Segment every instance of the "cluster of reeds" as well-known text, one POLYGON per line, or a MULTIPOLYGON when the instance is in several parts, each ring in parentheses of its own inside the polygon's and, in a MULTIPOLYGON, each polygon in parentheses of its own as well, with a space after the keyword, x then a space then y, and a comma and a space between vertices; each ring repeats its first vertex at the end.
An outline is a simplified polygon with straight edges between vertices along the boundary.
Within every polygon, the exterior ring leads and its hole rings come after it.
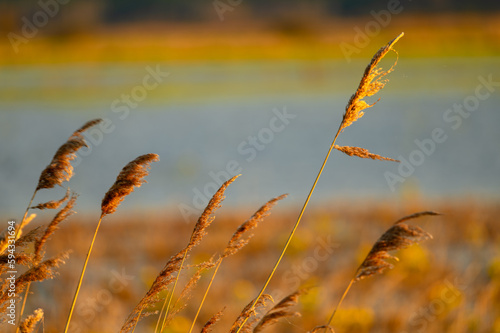
MULTIPOLYGON (((189 264, 191 251, 202 242, 215 218, 214 214, 223 202, 227 188, 236 180, 237 175, 227 181, 217 190, 196 222, 186 245, 170 257, 149 288, 124 321, 121 332, 134 332, 144 317, 157 316, 155 332, 164 332, 174 318, 186 305, 204 272, 211 270, 212 274, 188 333, 194 330, 201 310, 209 295, 209 291, 223 261, 239 252, 250 240, 252 230, 268 216, 272 207, 287 195, 282 195, 268 201, 238 227, 224 249, 211 256, 209 260, 196 264, 189 264), (178 292, 181 273, 193 272, 178 292), (156 310, 161 304, 161 311, 156 310)), ((74 170, 71 164, 77 151, 86 145, 82 133, 102 120, 96 119, 89 122, 73 133, 67 141, 58 149, 51 162, 42 172, 34 193, 18 227, 6 231, 0 239, 0 273, 4 274, 9 271, 10 247, 15 242, 16 251, 15 255, 16 265, 25 266, 25 272, 17 278, 15 283, 17 300, 22 298, 22 308, 18 318, 22 318, 31 283, 55 277, 58 266, 68 258, 68 252, 62 253, 54 258, 44 259, 46 243, 57 229, 59 224, 70 216, 77 197, 69 188, 63 198, 31 206, 36 194, 39 190, 52 188, 70 180, 74 170), (25 227, 35 216, 28 216, 29 209, 58 209, 65 201, 66 203, 47 226, 37 227, 24 234, 25 227), (26 250, 29 244, 33 244, 33 251, 26 250), (24 291, 24 298, 20 293, 24 291)), ((365 70, 358 88, 349 100, 344 115, 326 156, 290 234, 276 262, 258 295, 248 303, 229 329, 230 333, 247 332, 260 332, 282 319, 299 315, 292 308, 307 290, 291 290, 289 294, 273 306, 267 305, 274 302, 272 296, 265 293, 267 287, 282 260, 295 233, 333 148, 350 156, 399 162, 393 159, 374 154, 363 148, 335 145, 339 135, 348 127, 363 116, 363 111, 377 103, 368 104, 365 99, 379 92, 387 82, 385 76, 393 70, 395 64, 387 70, 378 67, 381 60, 404 34, 400 34, 377 52, 365 70)), ((388 252, 405 248, 415 243, 431 238, 430 234, 418 227, 403 223, 414 218, 437 214, 433 212, 421 212, 400 219, 379 238, 357 270, 326 324, 315 328, 310 331, 333 331, 332 323, 335 314, 353 283, 370 276, 381 273, 393 265, 389 261, 398 259, 388 252)), ((157 154, 145 154, 128 163, 118 175, 115 182, 103 196, 100 216, 81 271, 65 326, 64 332, 68 331, 91 254, 103 218, 114 213, 124 198, 144 183, 151 163, 160 160, 157 154)), ((17 330, 30 333, 43 318, 43 309, 37 309, 34 313, 16 323, 17 330)), ((9 303, 9 282, 5 279, 0 286, 0 312, 5 312, 9 303)), ((201 332, 211 332, 225 310, 219 309, 201 328, 201 332)))

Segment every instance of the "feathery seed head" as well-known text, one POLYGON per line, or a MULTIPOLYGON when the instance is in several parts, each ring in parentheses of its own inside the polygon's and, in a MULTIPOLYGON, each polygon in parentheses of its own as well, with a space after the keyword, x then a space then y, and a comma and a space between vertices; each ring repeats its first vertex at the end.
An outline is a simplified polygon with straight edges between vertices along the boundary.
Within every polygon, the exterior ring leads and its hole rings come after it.
POLYGON ((147 154, 138 157, 134 160, 130 162, 122 169, 113 185, 104 196, 101 206, 102 216, 114 213, 121 202, 123 201, 124 197, 133 192, 134 187, 140 187, 145 181, 143 178, 148 175, 148 170, 151 162, 159 161, 159 156, 156 154, 147 154))

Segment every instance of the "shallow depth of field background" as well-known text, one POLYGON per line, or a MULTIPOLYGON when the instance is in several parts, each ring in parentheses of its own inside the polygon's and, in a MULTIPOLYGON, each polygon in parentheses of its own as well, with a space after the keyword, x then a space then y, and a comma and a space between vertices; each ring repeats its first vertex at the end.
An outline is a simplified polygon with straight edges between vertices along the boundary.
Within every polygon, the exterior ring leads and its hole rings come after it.
MULTIPOLYGON (((225 315, 214 331, 225 331, 240 311, 259 291, 284 243, 341 120, 345 106, 374 52, 402 31, 406 34, 396 45, 398 63, 385 88, 371 101, 381 100, 338 138, 337 144, 364 147, 377 154, 402 160, 409 168, 390 162, 363 160, 333 152, 294 241, 269 290, 277 297, 304 285, 312 288, 296 307, 303 317, 278 323, 269 332, 303 332, 324 323, 355 270, 376 239, 398 218, 423 209, 443 212, 442 217, 414 221, 435 236, 433 240, 399 253, 400 261, 392 272, 355 284, 333 324, 337 332, 500 332, 500 255, 498 225, 500 190, 500 13, 498 3, 491 1, 465 5, 455 1, 402 2, 391 12, 394 1, 243 1, 239 3, 190 1, 104 2, 75 0, 55 8, 45 24, 30 30, 25 26, 44 11, 38 2, 0 2, 0 219, 20 219, 42 171, 58 148, 76 128, 92 118, 104 118, 109 126, 107 132, 89 132, 90 149, 80 152, 69 187, 79 194, 74 214, 48 244, 48 256, 70 249, 74 251, 57 279, 33 286, 26 313, 41 306, 45 311, 44 332, 56 332, 62 329, 92 232, 100 212, 100 201, 124 164, 144 153, 159 153, 161 161, 153 164, 146 184, 127 197, 116 213, 107 217, 97 238, 75 314, 76 332, 116 332, 136 303, 140 300, 167 259, 187 242, 196 217, 222 180, 236 171, 243 174, 230 188, 204 243, 190 259, 193 264, 221 251, 234 230, 267 200, 284 193, 290 193, 256 231, 249 247, 224 263, 198 322, 202 323, 226 305, 225 315), (428 142, 439 128, 447 140, 429 145, 426 153, 416 142, 428 142), (401 181, 388 182, 387 175, 397 175, 401 181), (228 5, 223 13, 213 5, 228 5)), ((169 332, 187 332, 207 282, 204 277, 185 310, 174 320, 169 332)), ((64 188, 37 193, 35 203, 62 197, 64 188)), ((55 212, 40 212, 34 224, 48 223, 55 212)), ((389 53, 381 64, 387 68, 397 59, 395 53, 389 53)), ((155 318, 141 322, 141 332, 154 328, 155 318)))

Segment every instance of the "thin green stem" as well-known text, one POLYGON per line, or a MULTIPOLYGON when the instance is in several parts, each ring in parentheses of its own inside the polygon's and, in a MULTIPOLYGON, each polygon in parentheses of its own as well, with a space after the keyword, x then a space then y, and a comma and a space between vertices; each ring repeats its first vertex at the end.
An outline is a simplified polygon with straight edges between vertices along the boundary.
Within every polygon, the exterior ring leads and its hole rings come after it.
MULTIPOLYGON (((341 131, 342 122, 337 132, 328 151, 314 182, 306 199, 295 224, 284 246, 280 255, 266 281, 264 285, 258 295, 255 299, 252 305, 250 310, 254 309, 259 299, 264 293, 276 271, 278 266, 280 263, 298 227, 302 217, 308 204, 314 190, 317 184, 325 166, 334 147, 337 139, 341 131)), ((238 329, 236 333, 239 333, 244 326, 248 319, 247 317, 238 329)))
POLYGON ((65 328, 64 333, 67 333, 68 331, 71 319, 76 303, 77 298, 80 290, 85 272, 90 256, 100 225, 103 218, 103 214, 101 214, 92 240, 85 260, 84 264, 74 296, 68 317, 65 328))
POLYGON ((222 258, 219 260, 211 279, 203 297, 201 302, 199 306, 196 314, 194 318, 190 329, 189 332, 190 333, 193 331, 195 324, 200 312, 203 305, 205 301, 212 284, 217 273, 219 268, 222 261, 222 258))

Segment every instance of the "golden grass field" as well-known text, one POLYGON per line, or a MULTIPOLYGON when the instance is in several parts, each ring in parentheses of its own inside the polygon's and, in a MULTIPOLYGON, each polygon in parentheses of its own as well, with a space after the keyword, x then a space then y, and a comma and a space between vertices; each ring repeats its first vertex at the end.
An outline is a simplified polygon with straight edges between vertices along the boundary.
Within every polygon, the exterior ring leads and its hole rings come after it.
MULTIPOLYGON (((335 149, 359 159, 360 163, 379 163, 367 159, 395 161, 358 147, 338 146, 335 142, 345 129, 361 119, 365 110, 372 107, 363 100, 382 90, 393 67, 383 69, 378 67, 380 61, 404 35, 400 34, 376 52, 362 75, 359 86, 347 103, 344 115, 326 158, 302 208, 287 204, 285 198, 263 198, 261 208, 244 205, 225 207, 223 200, 239 182, 235 176, 221 186, 198 219, 186 221, 175 211, 158 209, 130 210, 118 205, 142 185, 152 163, 158 160, 157 154, 141 155, 124 167, 102 200, 101 211, 71 214, 78 196, 68 191, 64 198, 29 208, 38 191, 48 191, 69 181, 73 173, 72 161, 77 150, 86 145, 82 132, 101 123, 101 119, 91 120, 75 131, 56 152, 50 164, 43 170, 25 215, 0 238, 0 272, 4 278, 1 284, 0 309, 6 322, 12 313, 22 317, 21 332, 192 332, 323 332, 500 332, 500 255, 497 219, 500 208, 497 201, 471 197, 432 199, 413 195, 397 199, 367 200, 347 197, 325 205, 314 204, 313 192, 331 151, 335 149), (17 268, 15 283, 8 279, 17 268), (38 214, 29 224, 31 213, 36 210, 38 214), (164 325, 159 320, 158 313, 166 318, 164 325), (15 312, 8 309, 16 301, 15 312), (10 260, 15 260, 18 266, 11 266, 10 260), (312 207, 306 210, 310 198, 312 207), (272 214, 267 216, 274 203, 272 214)), ((14 325, 3 322, 1 331, 15 331, 14 325)))
MULTIPOLYGON (((305 332, 324 322, 351 277, 373 243, 390 224, 402 216, 418 211, 432 209, 442 213, 442 217, 421 219, 416 223, 433 235, 434 239, 395 254, 401 259, 392 270, 375 278, 363 280, 355 284, 333 323, 337 332, 500 332, 500 276, 499 237, 496 218, 500 212, 498 203, 471 199, 431 201, 416 197, 405 202, 368 202, 351 200, 326 207, 313 207, 306 216, 269 291, 289 293, 298 287, 310 287, 308 294, 302 297, 294 309, 302 316, 282 321, 266 330, 270 332, 305 332), (333 249, 329 255, 328 244, 333 249)), ((97 238, 73 322, 85 332, 117 332, 131 310, 143 296, 169 257, 185 245, 195 222, 187 223, 174 211, 119 212, 104 223, 97 238), (122 275, 123 283, 116 282, 117 273, 122 275)), ((299 209, 288 205, 284 199, 257 229, 248 247, 223 263, 200 316, 198 330, 214 314, 226 306, 223 318, 214 328, 214 332, 226 332, 241 310, 258 291, 279 253, 299 209)), ((69 261, 58 269, 60 273, 55 279, 33 284, 26 312, 30 313, 40 306, 45 310, 44 332, 62 332, 78 277, 98 216, 89 212, 70 217, 51 238, 47 252, 48 258, 72 248, 69 261)), ((259 207, 227 207, 223 206, 218 212, 205 240, 191 255, 190 263, 198 263, 221 251, 237 227, 259 207)), ((187 332, 211 274, 210 270, 204 274, 186 307, 173 321, 167 332, 187 332)), ((136 332, 154 331, 156 317, 143 319, 136 332)), ((33 226, 49 222, 52 214, 44 212, 33 226)))

